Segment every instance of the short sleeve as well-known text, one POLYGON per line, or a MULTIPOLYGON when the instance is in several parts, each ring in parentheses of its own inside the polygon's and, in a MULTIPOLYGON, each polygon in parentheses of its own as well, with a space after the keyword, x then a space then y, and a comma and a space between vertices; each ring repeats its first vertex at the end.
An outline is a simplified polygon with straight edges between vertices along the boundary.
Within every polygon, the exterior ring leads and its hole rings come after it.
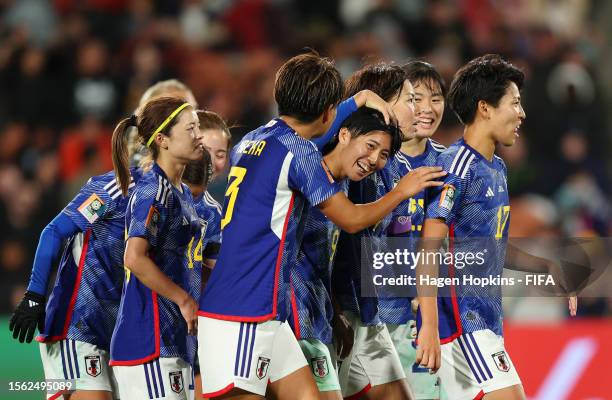
MULTIPOLYGON (((443 219, 447 225, 451 225, 455 220, 456 216, 464 195, 471 175, 467 173, 466 177, 462 178, 450 172, 443 178, 444 186, 432 188, 426 193, 427 201, 426 219, 443 219)), ((449 171, 453 158, 450 157, 447 163, 445 158, 438 158, 439 165, 446 171, 449 171)))
POLYGON ((111 212, 114 206, 114 202, 105 188, 108 184, 114 182, 95 178, 91 178, 80 190, 79 192, 64 209, 63 213, 72 220, 75 225, 82 231, 84 231, 91 227, 92 224, 101 219, 111 212))
POLYGON ((168 210, 166 206, 160 202, 156 200, 155 196, 157 188, 148 191, 149 186, 137 186, 130 199, 129 208, 126 218, 127 238, 134 237, 141 237, 146 239, 152 248, 158 246, 158 239, 168 219, 168 210))
POLYGON ((350 97, 339 104, 337 108, 336 116, 332 124, 328 130, 323 136, 313 139, 312 140, 320 150, 338 133, 343 122, 354 112, 358 109, 357 105, 354 99, 354 97, 350 97))
POLYGON ((205 238, 206 245, 203 251, 204 257, 208 259, 216 259, 220 249, 221 239, 221 215, 217 210, 213 208, 210 212, 211 215, 210 220, 208 227, 206 231, 205 238))
POLYGON ((301 192, 307 199, 312 206, 316 206, 328 199, 341 190, 340 185, 334 181, 333 177, 324 166, 321 154, 316 150, 315 146, 309 143, 311 147, 304 146, 303 151, 293 153, 294 157, 289 172, 289 185, 291 189, 301 192))

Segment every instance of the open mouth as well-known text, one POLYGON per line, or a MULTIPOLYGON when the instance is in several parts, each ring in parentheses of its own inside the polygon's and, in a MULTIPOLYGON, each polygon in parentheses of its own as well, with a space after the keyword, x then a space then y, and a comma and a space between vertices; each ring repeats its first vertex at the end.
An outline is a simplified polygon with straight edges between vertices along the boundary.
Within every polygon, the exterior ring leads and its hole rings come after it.
POLYGON ((430 129, 432 128, 435 121, 435 119, 431 118, 423 117, 419 117, 416 122, 417 126, 421 128, 422 129, 430 129))
POLYGON ((356 164, 359 170, 362 175, 366 175, 370 173, 370 168, 366 165, 360 161, 356 161, 358 162, 356 164))
POLYGON ((517 137, 521 136, 519 135, 519 131, 521 124, 519 123, 514 130, 514 133, 516 137, 517 137))

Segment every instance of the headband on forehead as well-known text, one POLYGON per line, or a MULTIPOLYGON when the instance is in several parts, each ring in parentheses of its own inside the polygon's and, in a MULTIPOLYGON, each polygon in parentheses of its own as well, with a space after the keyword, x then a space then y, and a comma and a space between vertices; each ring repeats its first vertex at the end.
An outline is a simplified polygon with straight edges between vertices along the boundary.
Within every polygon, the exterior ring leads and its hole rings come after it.
POLYGON ((188 106, 190 106, 190 103, 183 103, 183 104, 176 108, 160 125, 151 136, 147 142, 146 145, 147 147, 151 147, 150 146, 157 134, 161 132, 182 110, 188 106))

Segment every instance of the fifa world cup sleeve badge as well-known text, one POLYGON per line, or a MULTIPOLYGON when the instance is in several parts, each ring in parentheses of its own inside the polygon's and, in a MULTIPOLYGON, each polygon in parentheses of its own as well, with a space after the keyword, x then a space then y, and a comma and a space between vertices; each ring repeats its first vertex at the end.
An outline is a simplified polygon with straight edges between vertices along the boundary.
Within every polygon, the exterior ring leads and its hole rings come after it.
POLYGON ((106 209, 106 205, 102 199, 94 193, 79 206, 78 210, 89 223, 93 223, 103 215, 106 209))
POLYGON ((445 184, 442 192, 440 197, 439 206, 448 210, 452 210, 454 203, 456 195, 456 188, 450 184, 445 184))

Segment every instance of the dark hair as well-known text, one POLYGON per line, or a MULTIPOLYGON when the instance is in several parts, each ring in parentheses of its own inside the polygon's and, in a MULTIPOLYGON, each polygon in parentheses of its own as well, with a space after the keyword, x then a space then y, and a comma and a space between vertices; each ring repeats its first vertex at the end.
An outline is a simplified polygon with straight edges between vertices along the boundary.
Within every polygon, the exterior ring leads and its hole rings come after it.
POLYGON ((232 136, 229 128, 225 120, 216 113, 212 111, 202 110, 196 110, 200 125, 200 130, 213 129, 217 129, 222 131, 223 135, 228 141, 228 149, 232 141, 231 140, 232 136))
POLYGON ((213 174, 213 167, 210 153, 205 150, 201 159, 189 162, 185 168, 182 177, 182 181, 186 183, 198 186, 203 186, 204 190, 209 184, 213 174))
POLYGON ((343 87, 342 78, 330 59, 320 57, 317 53, 312 52, 293 57, 282 65, 276 74, 274 93, 275 100, 278 106, 278 114, 293 117, 304 123, 312 122, 321 116, 329 107, 338 105, 342 97, 343 87))
MULTIPOLYGON (((399 126, 395 124, 386 124, 383 114, 374 109, 367 107, 361 107, 350 115, 341 125, 341 128, 346 128, 351 134, 351 138, 355 138, 362 135, 366 135, 374 131, 381 131, 391 135, 391 144, 389 157, 393 157, 400 148, 401 144, 401 132, 399 126)), ((322 151, 324 155, 332 151, 337 145, 340 140, 337 133, 328 144, 325 145, 322 151)))
MULTIPOLYGON (((131 127, 135 127, 137 134, 137 140, 142 144, 146 144, 150 137, 173 111, 186 102, 185 99, 173 97, 162 97, 148 101, 143 107, 139 109, 135 126, 133 118, 129 117, 122 119, 115 128, 112 137, 112 159, 117 181, 118 181, 124 196, 127 195, 130 177, 129 168, 128 133, 131 127)), ((165 135, 169 135, 170 130, 176 123, 182 112, 172 119, 160 132, 165 135)), ((154 140, 149 147, 149 152, 153 160, 156 160, 159 155, 159 149, 154 140)), ((190 105, 185 109, 190 109, 190 105)))
POLYGON ((386 63, 378 63, 365 66, 351 75, 346 82, 345 97, 347 98, 355 95, 360 91, 368 89, 374 92, 383 99, 388 102, 399 95, 407 78, 403 69, 399 66, 386 63))
POLYGON ((504 95, 511 82, 515 83, 520 90, 523 86, 524 76, 523 72, 496 54, 488 54, 472 60, 458 70, 451 84, 448 96, 450 106, 463 124, 469 124, 474 121, 478 103, 481 99, 494 107, 498 106, 500 100, 504 95))
POLYGON ((432 64, 419 60, 413 60, 402 66, 402 67, 406 74, 406 78, 415 86, 419 82, 427 86, 429 90, 433 93, 436 88, 434 85, 438 85, 441 91, 442 96, 446 98, 447 90, 446 85, 444 80, 432 64))

